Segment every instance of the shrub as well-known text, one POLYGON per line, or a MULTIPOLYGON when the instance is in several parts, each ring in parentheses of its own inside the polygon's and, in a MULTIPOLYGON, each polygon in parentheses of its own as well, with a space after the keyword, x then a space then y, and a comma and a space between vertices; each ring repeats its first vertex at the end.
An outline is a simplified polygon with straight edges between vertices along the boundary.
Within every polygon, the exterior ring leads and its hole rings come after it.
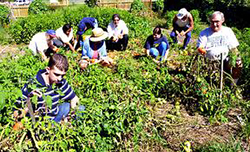
POLYGON ((9 17, 10 11, 8 7, 4 5, 0 5, 0 25, 3 26, 9 24, 9 17))
POLYGON ((74 27, 74 29, 78 29, 76 27, 79 23, 82 18, 87 16, 96 18, 98 22, 100 27, 106 28, 111 19, 113 14, 118 13, 128 26, 130 34, 128 36, 133 37, 141 36, 146 37, 150 31, 150 25, 148 20, 144 18, 137 17, 134 15, 126 11, 114 9, 106 8, 90 8, 85 5, 81 6, 73 7, 59 9, 55 11, 42 14, 35 15, 31 15, 26 18, 20 19, 18 20, 10 26, 10 32, 12 36, 16 43, 28 43, 34 34, 38 32, 44 31, 48 29, 53 29, 55 30, 61 26, 66 23, 71 23, 74 27))
POLYGON ((130 11, 132 12, 133 11, 140 11, 144 9, 144 5, 142 1, 140 0, 134 0, 131 5, 130 11))
POLYGON ((49 9, 49 7, 41 0, 34 0, 30 5, 28 11, 29 14, 38 14, 47 12, 49 9))

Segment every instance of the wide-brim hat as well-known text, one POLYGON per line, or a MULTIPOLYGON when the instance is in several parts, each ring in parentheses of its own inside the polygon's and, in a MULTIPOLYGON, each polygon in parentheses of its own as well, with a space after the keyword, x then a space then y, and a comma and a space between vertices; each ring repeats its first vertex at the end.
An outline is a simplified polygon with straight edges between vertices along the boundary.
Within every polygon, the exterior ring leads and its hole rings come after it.
POLYGON ((104 29, 101 28, 96 28, 92 30, 92 34, 90 38, 90 41, 95 42, 101 41, 107 38, 108 37, 108 33, 102 30, 104 29))
POLYGON ((177 16, 178 19, 181 19, 188 14, 188 11, 184 8, 183 8, 179 10, 177 16))

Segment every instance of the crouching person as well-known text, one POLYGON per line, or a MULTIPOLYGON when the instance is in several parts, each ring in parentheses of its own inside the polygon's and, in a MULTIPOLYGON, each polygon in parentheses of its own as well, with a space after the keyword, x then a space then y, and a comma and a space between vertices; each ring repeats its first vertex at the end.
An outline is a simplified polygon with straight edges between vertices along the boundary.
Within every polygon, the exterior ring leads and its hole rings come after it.
POLYGON ((48 30, 45 32, 41 32, 34 35, 31 40, 29 44, 29 49, 31 49, 34 55, 41 55, 42 59, 43 60, 47 61, 51 54, 51 53, 55 53, 59 50, 58 49, 57 47, 53 45, 53 40, 56 36, 56 32, 53 30, 48 30))
POLYGON ((50 59, 48 65, 45 69, 39 70, 35 78, 26 83, 22 89, 22 95, 23 93, 22 99, 16 101, 16 105, 19 110, 14 110, 14 117, 18 118, 26 115, 28 111, 28 107, 26 102, 27 98, 33 96, 37 96, 37 105, 33 105, 34 111, 35 114, 39 114, 39 116, 48 116, 56 122, 59 122, 69 114, 70 109, 79 110, 83 111, 86 108, 83 106, 79 106, 79 99, 67 81, 63 78, 66 73, 68 69, 68 63, 67 59, 64 55, 58 54, 54 54, 50 59), (50 96, 52 100, 52 106, 50 107, 45 103, 46 96, 50 96), (59 100, 66 101, 60 104, 59 105, 59 100), (36 89, 33 89, 35 85, 36 89))
POLYGON ((113 59, 109 58, 107 55, 106 45, 104 40, 107 38, 108 34, 107 32, 103 31, 104 30, 100 28, 96 28, 92 30, 92 35, 88 38, 81 44, 82 48, 82 58, 79 63, 81 69, 85 69, 90 64, 100 63, 104 66, 109 66, 113 64, 113 59))
POLYGON ((155 59, 153 59, 156 63, 160 63, 158 62, 163 61, 166 60, 168 53, 169 45, 167 39, 161 32, 161 28, 157 26, 153 31, 153 35, 150 35, 147 39, 145 44, 144 47, 146 50, 146 54, 151 56, 155 59), (159 61, 157 59, 157 57, 160 57, 159 61))

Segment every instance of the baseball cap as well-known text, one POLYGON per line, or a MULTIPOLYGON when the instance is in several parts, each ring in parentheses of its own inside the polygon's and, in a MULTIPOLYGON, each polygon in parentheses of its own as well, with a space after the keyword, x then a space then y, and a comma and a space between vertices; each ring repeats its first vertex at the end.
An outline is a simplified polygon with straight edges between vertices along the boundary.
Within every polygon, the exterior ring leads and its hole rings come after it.
POLYGON ((77 33, 78 35, 82 35, 85 31, 86 25, 83 23, 82 23, 78 25, 78 29, 77 33))
POLYGON ((188 11, 184 8, 183 8, 179 10, 177 16, 178 19, 182 19, 186 14, 187 16, 188 11))
POLYGON ((53 37, 56 37, 56 33, 55 30, 47 30, 46 33, 53 37))

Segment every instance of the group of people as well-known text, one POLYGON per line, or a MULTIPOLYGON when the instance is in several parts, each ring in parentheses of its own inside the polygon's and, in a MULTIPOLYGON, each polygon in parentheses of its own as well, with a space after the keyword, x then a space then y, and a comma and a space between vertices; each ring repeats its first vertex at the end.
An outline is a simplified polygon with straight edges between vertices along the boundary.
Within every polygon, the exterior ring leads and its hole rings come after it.
MULTIPOLYGON (((125 50, 128 43, 128 29, 125 23, 120 18, 119 14, 113 14, 112 21, 107 28, 107 32, 98 27, 98 23, 96 19, 90 17, 86 17, 81 20, 76 33, 76 39, 74 41, 72 25, 66 24, 55 31, 54 30, 50 30, 36 34, 32 39, 29 46, 35 55, 38 53, 42 55, 43 59, 47 60, 51 52, 54 54, 49 58, 48 67, 39 71, 34 79, 25 85, 22 89, 23 97, 17 101, 14 113, 14 118, 22 117, 28 113, 28 109, 25 102, 28 98, 34 95, 38 97, 38 104, 35 109, 35 113, 39 113, 42 115, 49 115, 53 121, 59 122, 69 114, 70 108, 77 109, 83 111, 86 107, 79 105, 79 99, 74 92, 68 83, 63 77, 66 73, 68 69, 68 63, 67 59, 64 55, 56 53, 59 46, 67 47, 74 52, 78 46, 82 48, 82 58, 79 65, 84 69, 91 63, 101 62, 103 64, 112 64, 112 59, 107 56, 107 49, 125 50), (52 105, 51 109, 46 108, 46 104, 43 98, 42 88, 45 89, 45 95, 52 97, 52 105), (91 37, 85 38, 81 35, 89 28, 93 28, 91 37), (35 84, 38 89, 30 90, 28 86, 35 84), (59 105, 59 99, 70 101, 59 105), (105 41, 106 37, 109 40, 105 41)), ((223 13, 216 11, 210 17, 210 26, 201 32, 197 44, 197 49, 201 55, 212 60, 219 60, 222 53, 224 62, 230 67, 229 63, 228 52, 233 51, 238 57, 235 68, 241 68, 242 64, 240 58, 237 48, 239 44, 232 30, 227 27, 221 25, 225 21, 223 13)), ((152 56, 157 63, 166 59, 168 54, 169 46, 167 39, 161 32, 161 28, 157 26, 153 29, 153 34, 148 37, 144 46, 147 55, 152 56)), ((186 36, 183 47, 186 48, 191 38, 191 32, 194 27, 192 15, 183 7, 173 19, 173 30, 170 35, 174 42, 177 42, 177 36, 186 36)), ((238 77, 232 76, 237 81, 238 77)))

